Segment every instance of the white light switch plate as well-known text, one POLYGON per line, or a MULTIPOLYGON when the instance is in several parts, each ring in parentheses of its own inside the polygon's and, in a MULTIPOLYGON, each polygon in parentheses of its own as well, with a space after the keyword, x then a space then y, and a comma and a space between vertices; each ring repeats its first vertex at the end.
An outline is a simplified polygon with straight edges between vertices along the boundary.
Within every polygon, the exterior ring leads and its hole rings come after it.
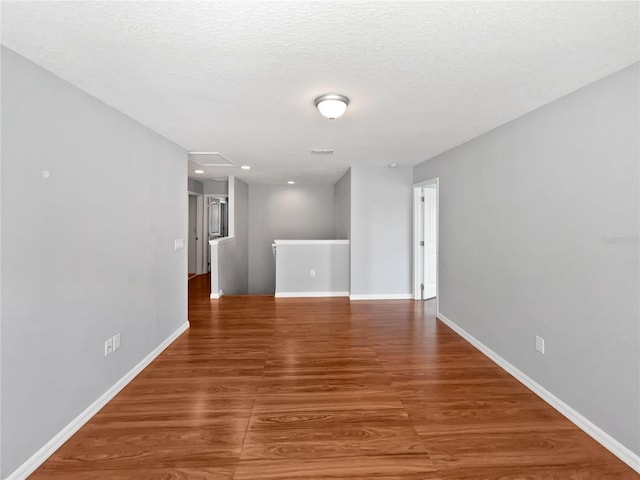
POLYGON ((174 250, 179 250, 184 248, 184 239, 180 238, 182 239, 176 239, 174 242, 174 250))
POLYGON ((542 354, 546 353, 545 352, 545 342, 543 338, 539 336, 536 335, 536 350, 542 354))
POLYGON ((120 348, 120 333, 119 333, 114 336, 113 337, 113 350, 114 352, 120 348))

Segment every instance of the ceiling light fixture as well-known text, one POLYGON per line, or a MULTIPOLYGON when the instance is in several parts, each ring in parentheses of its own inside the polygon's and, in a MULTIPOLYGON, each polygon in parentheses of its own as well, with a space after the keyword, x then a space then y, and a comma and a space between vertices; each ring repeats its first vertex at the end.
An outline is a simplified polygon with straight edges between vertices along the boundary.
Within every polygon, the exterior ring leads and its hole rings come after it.
POLYGON ((396 163, 391 163, 387 166, 390 168, 394 168, 398 167, 398 164, 396 163))
POLYGON ((202 170, 194 170, 194 173, 198 174, 202 174, 205 172, 202 170))
POLYGON ((291 184, 295 184, 295 182, 293 181, 289 181, 286 183, 293 185, 291 184))
POLYGON ((247 165, 243 165, 242 164, 241 169, 246 170, 250 170, 251 168, 252 167, 247 165))
POLYGON ((336 119, 344 114, 349 103, 349 98, 340 94, 325 94, 317 97, 313 102, 323 116, 330 119, 336 119))

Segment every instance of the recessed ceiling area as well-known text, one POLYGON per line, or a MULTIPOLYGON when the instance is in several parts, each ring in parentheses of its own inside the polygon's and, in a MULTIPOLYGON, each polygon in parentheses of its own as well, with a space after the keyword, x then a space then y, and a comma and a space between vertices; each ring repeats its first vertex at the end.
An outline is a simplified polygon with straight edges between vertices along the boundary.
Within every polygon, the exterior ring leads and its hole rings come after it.
POLYGON ((639 2, 306 2, 1 2, 2 43, 192 152, 219 152, 235 166, 205 167, 189 163, 189 176, 199 167, 209 179, 233 174, 251 183, 283 183, 294 177, 297 183, 334 183, 350 165, 414 165, 640 60, 639 2), (314 106, 314 98, 328 92, 338 92, 350 98, 346 113, 335 121, 324 118, 314 106), (318 146, 335 151, 331 156, 310 154, 318 146), (251 165, 251 170, 241 170, 240 165, 251 165))

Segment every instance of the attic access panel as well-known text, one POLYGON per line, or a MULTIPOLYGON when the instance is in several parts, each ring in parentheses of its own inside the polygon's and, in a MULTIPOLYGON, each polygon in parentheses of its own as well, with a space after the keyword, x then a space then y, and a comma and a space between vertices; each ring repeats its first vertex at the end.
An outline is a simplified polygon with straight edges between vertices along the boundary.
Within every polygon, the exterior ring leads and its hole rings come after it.
POLYGON ((218 167, 235 166, 235 163, 228 159, 218 152, 189 152, 188 157, 189 161, 203 167, 218 167))

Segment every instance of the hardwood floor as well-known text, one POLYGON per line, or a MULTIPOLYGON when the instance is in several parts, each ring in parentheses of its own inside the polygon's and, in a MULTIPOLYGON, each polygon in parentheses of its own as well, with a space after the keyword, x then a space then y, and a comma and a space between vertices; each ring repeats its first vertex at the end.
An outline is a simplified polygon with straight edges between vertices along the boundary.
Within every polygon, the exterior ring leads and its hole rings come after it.
POLYGON ((638 479, 637 474, 435 318, 432 304, 410 301, 349 301, 345 299, 276 299, 272 297, 224 297, 220 300, 209 300, 207 275, 189 281, 189 316, 192 327, 185 333, 33 474, 31 479, 235 479, 240 480, 313 479, 638 479))

